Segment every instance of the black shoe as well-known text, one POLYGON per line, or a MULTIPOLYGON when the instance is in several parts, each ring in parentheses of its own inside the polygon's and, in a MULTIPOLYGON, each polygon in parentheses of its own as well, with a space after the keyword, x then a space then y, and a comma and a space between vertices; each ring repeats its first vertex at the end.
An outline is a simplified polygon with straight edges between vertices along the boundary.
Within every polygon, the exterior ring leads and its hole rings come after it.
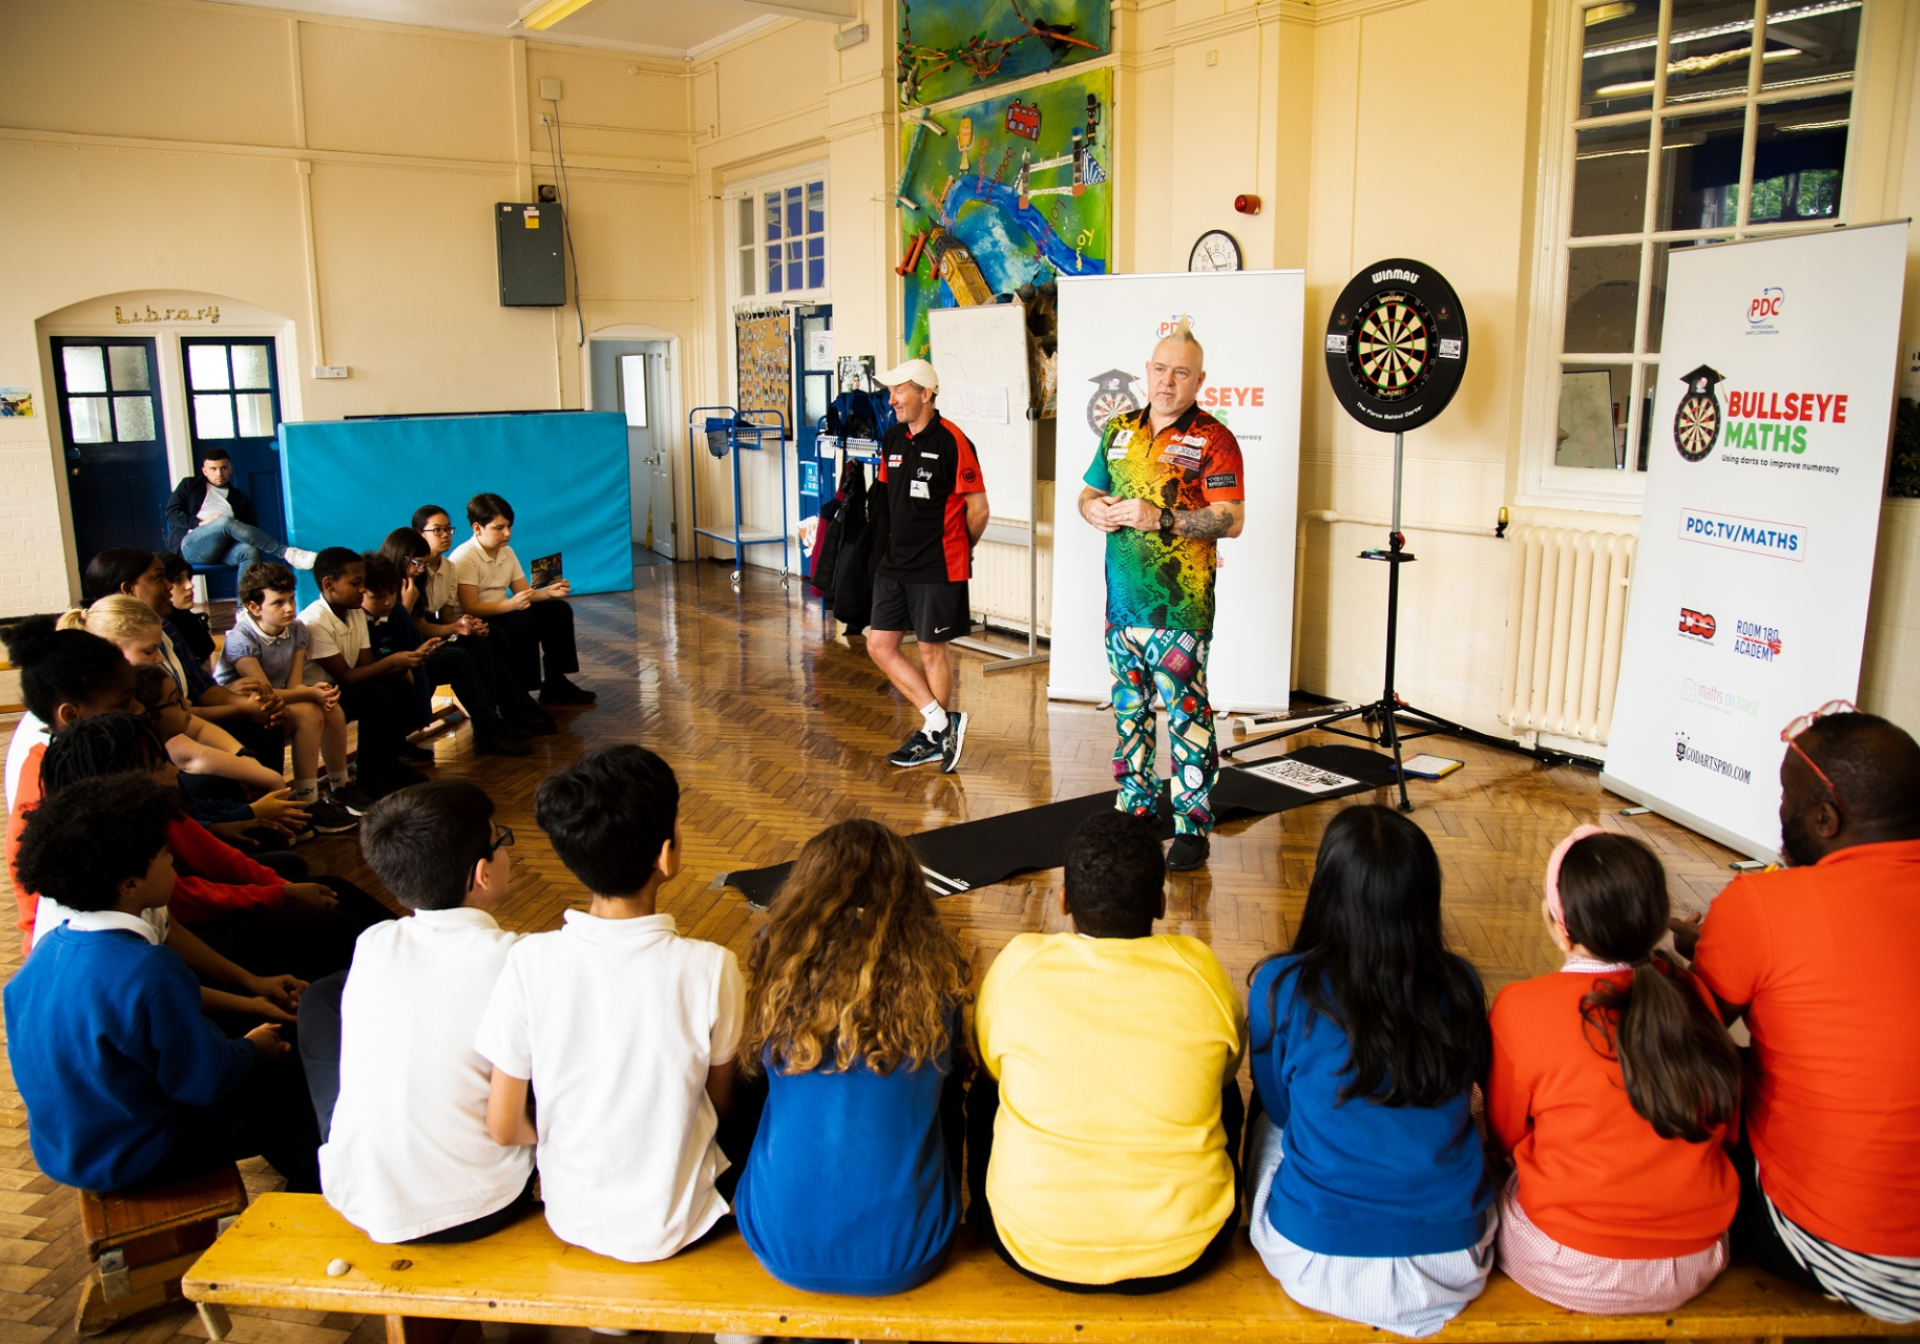
POLYGON ((539 701, 542 705, 587 705, 595 703, 597 697, 595 693, 569 681, 565 676, 554 676, 547 679, 541 690, 539 701))
POLYGON ((357 782, 360 788, 368 795, 376 800, 383 798, 407 788, 428 782, 428 777, 405 766, 373 777, 362 776, 357 782))
POLYGON ((940 736, 942 773, 951 774, 957 770, 963 746, 968 718, 966 713, 957 711, 948 713, 948 727, 940 736))
POLYGON ((521 736, 496 730, 483 733, 475 732, 474 747, 476 754, 511 757, 528 757, 534 751, 521 736))
POLYGON ((940 742, 922 731, 916 733, 886 758, 888 763, 898 767, 910 767, 933 763, 942 759, 942 748, 940 742))
POLYGON ((406 765, 432 765, 436 759, 434 752, 412 743, 403 743, 397 753, 396 759, 406 765))
POLYGON ((339 834, 353 831, 360 822, 355 812, 339 800, 320 799, 306 805, 311 829, 321 834, 339 834))
POLYGON ((550 715, 544 711, 530 705, 527 710, 510 715, 507 722, 513 730, 525 736, 532 737, 552 735, 560 731, 559 727, 550 715))
POLYGON ((352 782, 332 791, 331 801, 354 816, 362 816, 372 809, 377 799, 360 786, 358 782, 352 782))
POLYGON ((1167 866, 1170 871, 1178 872, 1198 869, 1207 862, 1210 846, 1208 836, 1202 833, 1181 833, 1175 836, 1167 855, 1167 866))

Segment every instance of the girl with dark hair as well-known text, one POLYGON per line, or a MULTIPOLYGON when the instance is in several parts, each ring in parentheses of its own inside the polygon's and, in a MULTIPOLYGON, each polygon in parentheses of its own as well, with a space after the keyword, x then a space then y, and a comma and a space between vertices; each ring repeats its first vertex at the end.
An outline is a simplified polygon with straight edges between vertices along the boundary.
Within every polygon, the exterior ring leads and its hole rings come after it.
POLYGON ((1440 921, 1441 870, 1432 845, 1417 826, 1389 808, 1363 805, 1337 814, 1323 837, 1297 937, 1290 951, 1266 958, 1254 968, 1249 996, 1251 1067, 1257 1099, 1266 1112, 1251 1122, 1246 1166, 1253 1195, 1249 1237, 1290 1297, 1312 1308, 1413 1337, 1434 1333, 1479 1294, 1493 1266, 1497 1214, 1470 1108, 1471 1093, 1487 1067, 1490 1046, 1482 985, 1470 964, 1446 949, 1440 921))
POLYGON ((1638 840, 1583 825, 1558 845, 1548 863, 1543 910, 1549 933, 1567 959, 1560 972, 1510 985, 1496 999, 1490 1019, 1495 1053, 1487 1087, 1487 1120, 1495 1138, 1516 1164, 1501 1196, 1500 1254, 1504 1271, 1529 1291, 1569 1310, 1599 1313, 1665 1312, 1693 1298, 1725 1268, 1740 1182, 1722 1143, 1738 1102, 1740 1061, 1704 985, 1654 951, 1667 932, 1670 910, 1665 873, 1657 857, 1638 840))
POLYGON ((159 555, 132 548, 110 548, 97 553, 87 564, 82 583, 89 602, 120 593, 146 603, 163 623, 161 660, 182 687, 192 707, 203 719, 217 723, 244 744, 248 754, 277 770, 282 759, 279 724, 285 710, 272 686, 253 678, 223 686, 216 685, 204 664, 194 659, 191 649, 182 647, 164 624, 173 611, 172 591, 159 555))
POLYGON ((742 1236, 769 1274, 807 1291, 881 1296, 904 1291, 930 1278, 944 1260, 961 1215, 953 1149, 961 1137, 956 1056, 966 972, 958 946, 937 913, 920 864, 901 836, 875 821, 849 820, 831 826, 807 842, 750 953, 746 1024, 738 1057, 745 1072, 766 1074, 767 1100, 734 1200, 742 1236))

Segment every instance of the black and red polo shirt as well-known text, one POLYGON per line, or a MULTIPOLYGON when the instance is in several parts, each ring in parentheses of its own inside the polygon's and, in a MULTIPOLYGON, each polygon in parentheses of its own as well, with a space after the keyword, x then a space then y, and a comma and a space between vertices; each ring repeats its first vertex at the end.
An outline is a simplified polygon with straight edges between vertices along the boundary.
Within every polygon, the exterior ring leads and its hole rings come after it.
POLYGON ((966 522, 965 495, 984 492, 984 481, 973 446, 963 431, 937 414, 918 437, 903 424, 892 426, 883 438, 879 480, 887 486, 890 515, 889 545, 877 572, 903 583, 963 582, 970 578, 971 548, 966 522))

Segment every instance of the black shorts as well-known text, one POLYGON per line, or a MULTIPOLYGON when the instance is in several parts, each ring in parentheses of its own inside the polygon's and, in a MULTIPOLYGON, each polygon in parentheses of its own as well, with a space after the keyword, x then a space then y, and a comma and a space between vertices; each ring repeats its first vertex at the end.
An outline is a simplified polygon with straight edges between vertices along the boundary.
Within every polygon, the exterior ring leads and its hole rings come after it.
POLYGON ((882 574, 875 574, 869 628, 885 632, 912 630, 922 643, 944 643, 971 632, 969 589, 967 581, 902 582, 882 574))

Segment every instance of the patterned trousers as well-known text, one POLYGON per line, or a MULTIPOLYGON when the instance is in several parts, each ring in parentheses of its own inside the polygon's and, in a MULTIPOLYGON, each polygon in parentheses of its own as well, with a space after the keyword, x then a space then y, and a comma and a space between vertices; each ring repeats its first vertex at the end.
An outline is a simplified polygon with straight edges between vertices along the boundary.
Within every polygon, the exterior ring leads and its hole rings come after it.
POLYGON ((1113 772, 1119 787, 1118 809, 1151 816, 1157 806, 1158 782, 1155 771, 1154 690, 1168 709, 1172 760, 1171 801, 1177 833, 1206 833, 1211 827, 1210 794, 1218 772, 1214 717, 1207 695, 1206 670, 1210 632, 1107 626, 1106 652, 1114 681, 1113 700, 1118 738, 1113 758, 1113 772))

